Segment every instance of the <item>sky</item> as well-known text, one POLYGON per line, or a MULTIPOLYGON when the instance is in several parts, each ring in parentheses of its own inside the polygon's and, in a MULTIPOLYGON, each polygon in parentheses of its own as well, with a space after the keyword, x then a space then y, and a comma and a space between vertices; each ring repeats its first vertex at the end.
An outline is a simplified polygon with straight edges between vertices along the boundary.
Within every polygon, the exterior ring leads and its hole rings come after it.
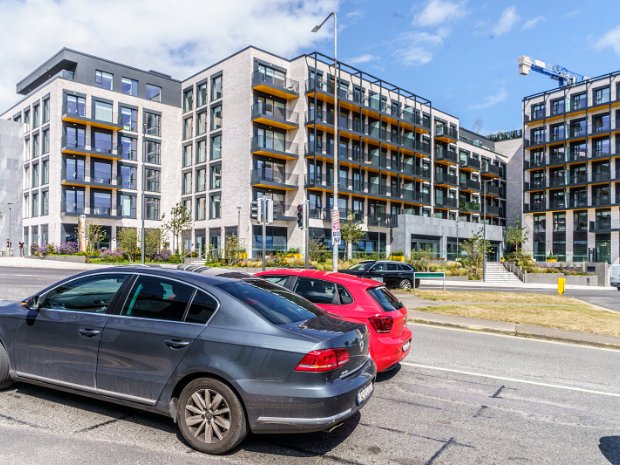
POLYGON ((523 97, 556 87, 556 82, 538 73, 522 76, 518 72, 518 56, 525 55, 552 64, 558 64, 585 76, 594 77, 620 69, 620 15, 617 0, 326 0, 105 0, 0 0, 0 113, 21 99, 15 92, 15 84, 64 46, 140 68, 165 72, 180 80, 251 44, 287 58, 316 50, 332 56, 333 50, 332 25, 326 25, 316 34, 310 30, 333 10, 338 14, 338 59, 430 100, 433 106, 460 119, 461 126, 485 134, 521 128, 521 104, 523 97))

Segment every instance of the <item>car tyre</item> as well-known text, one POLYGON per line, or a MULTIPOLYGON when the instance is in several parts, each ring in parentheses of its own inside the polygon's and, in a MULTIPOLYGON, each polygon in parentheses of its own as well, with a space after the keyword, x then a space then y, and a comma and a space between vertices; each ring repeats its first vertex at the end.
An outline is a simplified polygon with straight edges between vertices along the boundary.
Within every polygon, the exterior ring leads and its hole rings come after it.
POLYGON ((244 440, 247 435, 247 425, 245 411, 238 397, 229 386, 217 380, 209 378, 199 378, 189 383, 183 390, 179 398, 177 414, 177 421, 181 434, 191 447, 201 452, 212 454, 223 454, 234 448, 244 440))
POLYGON ((414 285, 416 289, 419 288, 420 284, 420 279, 415 279, 414 284, 414 285))
POLYGON ((399 288, 409 290, 407 289, 412 289, 413 285, 412 286, 412 281, 408 279, 403 279, 399 281, 399 288))
POLYGON ((8 355, 3 345, 0 342, 0 390, 9 387, 12 383, 12 381, 9 370, 9 360, 8 355))

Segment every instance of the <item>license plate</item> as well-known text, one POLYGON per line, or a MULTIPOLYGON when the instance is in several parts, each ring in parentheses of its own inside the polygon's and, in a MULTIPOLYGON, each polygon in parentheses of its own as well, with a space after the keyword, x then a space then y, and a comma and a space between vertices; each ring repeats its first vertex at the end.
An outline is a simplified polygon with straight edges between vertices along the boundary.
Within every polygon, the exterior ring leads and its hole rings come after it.
POLYGON ((402 350, 403 352, 407 352, 410 348, 411 344, 411 341, 409 340, 402 346, 402 350))
POLYGON ((372 383, 360 390, 357 396, 356 401, 358 405, 365 401, 370 395, 373 391, 374 387, 373 383, 372 383))

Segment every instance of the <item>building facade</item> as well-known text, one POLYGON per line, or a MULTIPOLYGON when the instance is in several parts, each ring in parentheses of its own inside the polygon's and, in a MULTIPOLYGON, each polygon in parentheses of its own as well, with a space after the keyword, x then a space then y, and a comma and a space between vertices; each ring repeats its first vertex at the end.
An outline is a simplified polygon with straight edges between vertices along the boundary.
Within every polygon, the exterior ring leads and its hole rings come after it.
POLYGON ((24 124, 23 197, 23 235, 28 243, 61 243, 75 239, 80 214, 90 223, 104 225, 110 239, 104 246, 113 248, 119 227, 140 227, 144 207, 147 228, 158 228, 160 216, 181 200, 192 213, 193 227, 182 236, 186 248, 221 253, 228 236, 235 235, 251 257, 260 254, 263 229, 249 218, 251 202, 264 197, 274 200, 274 222, 267 227, 267 250, 280 251, 303 248, 305 231, 297 226, 297 205, 308 206, 310 239, 330 244, 334 178, 339 185, 338 208, 342 221, 360 221, 365 235, 353 250, 362 253, 431 249, 437 257, 456 258, 460 242, 481 230, 484 222, 498 257, 501 253, 501 231, 506 222, 506 157, 496 149, 493 141, 460 127, 458 118, 433 107, 431 101, 341 62, 336 81, 332 59, 317 52, 288 60, 250 46, 180 82, 158 72, 145 71, 64 49, 17 85, 24 99, 0 117, 24 124), (427 218, 447 228, 425 227, 414 218, 427 218), (338 168, 334 170, 333 155, 338 144, 338 168), (335 91, 338 96, 338 110, 334 109, 335 91), (333 122, 338 118, 338 134, 333 122))
POLYGON ((618 262, 620 251, 620 162, 620 71, 571 85, 529 96, 523 100, 524 131, 524 217, 534 258, 540 261, 553 254, 560 261, 618 262))

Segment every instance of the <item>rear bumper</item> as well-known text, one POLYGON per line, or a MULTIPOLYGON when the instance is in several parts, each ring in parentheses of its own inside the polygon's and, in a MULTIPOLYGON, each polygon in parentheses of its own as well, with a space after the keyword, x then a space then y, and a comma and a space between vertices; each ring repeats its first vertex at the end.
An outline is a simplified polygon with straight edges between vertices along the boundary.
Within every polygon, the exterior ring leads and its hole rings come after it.
POLYGON ((373 359, 377 366, 377 371, 380 372, 387 370, 405 358, 411 350, 412 342, 412 332, 406 325, 400 337, 378 336, 372 338, 370 348, 373 359), (408 351, 402 351, 403 346, 409 341, 411 341, 408 351))
POLYGON ((328 383, 318 388, 312 388, 305 386, 290 387, 290 396, 272 395, 256 397, 246 403, 250 427, 253 433, 292 433, 325 431, 339 424, 359 411, 368 401, 372 395, 358 403, 357 398, 359 392, 370 384, 374 383, 376 372, 375 364, 369 359, 363 367, 353 375, 328 383))

